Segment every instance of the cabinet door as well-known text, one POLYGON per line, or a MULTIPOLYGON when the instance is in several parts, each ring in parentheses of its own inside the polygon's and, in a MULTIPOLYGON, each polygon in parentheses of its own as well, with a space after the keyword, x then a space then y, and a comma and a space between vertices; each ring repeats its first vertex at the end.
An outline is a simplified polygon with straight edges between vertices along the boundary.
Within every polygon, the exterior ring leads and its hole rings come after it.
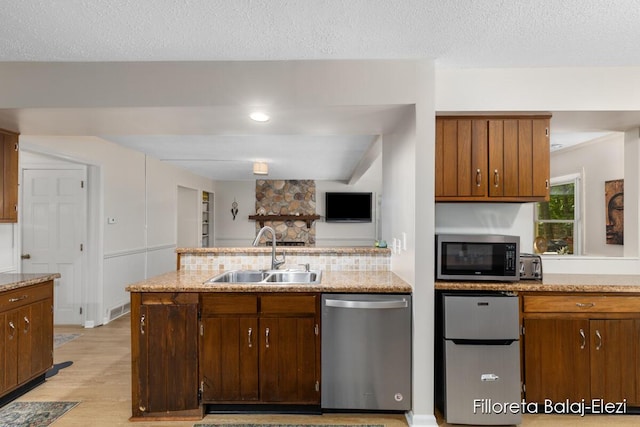
POLYGON ((18 135, 6 132, 0 132, 0 222, 17 222, 18 184, 18 135))
POLYGON ((578 402, 582 399, 590 400, 590 360, 589 319, 524 319, 525 334, 524 339, 524 380, 526 388, 526 401, 542 403, 547 399, 557 402, 568 400, 578 402))
POLYGON ((3 345, 0 351, 0 395, 9 390, 17 386, 18 382, 18 342, 19 336, 17 324, 18 324, 18 310, 12 310, 7 312, 0 314, 0 320, 2 328, 0 332, 0 341, 3 345))
POLYGON ((606 402, 622 402, 625 398, 628 405, 633 406, 640 404, 640 319, 614 319, 609 320, 591 320, 590 324, 591 364, 591 399, 602 399, 606 402))
POLYGON ((30 366, 31 376, 36 376, 47 371, 53 364, 53 303, 52 299, 47 299, 35 303, 31 305, 30 316, 30 336, 31 346, 30 366))
POLYGON ((435 197, 453 197, 466 198, 483 197, 487 195, 487 185, 488 181, 487 170, 488 165, 487 160, 488 152, 487 137, 488 121, 483 119, 464 119, 436 118, 436 158, 435 197))
POLYGON ((258 392, 258 324, 257 316, 251 317, 202 317, 202 334, 200 344, 200 376, 203 387, 203 402, 257 401, 259 397, 258 392))
POLYGON ((314 317, 284 317, 278 318, 262 317, 260 321, 260 393, 262 401, 303 404, 317 404, 320 400, 317 366, 318 365, 316 323, 314 317))
POLYGON ((489 150, 489 196, 494 197, 533 199, 548 199, 549 183, 549 119, 509 119, 489 120, 488 136, 489 150))
POLYGON ((198 393, 198 339, 197 294, 195 303, 178 303, 182 295, 161 294, 157 296, 146 293, 143 298, 148 299, 138 309, 132 312, 132 337, 136 342, 137 349, 132 349, 134 378, 133 399, 133 417, 153 416, 159 414, 166 416, 193 415, 197 413, 199 408, 198 393))

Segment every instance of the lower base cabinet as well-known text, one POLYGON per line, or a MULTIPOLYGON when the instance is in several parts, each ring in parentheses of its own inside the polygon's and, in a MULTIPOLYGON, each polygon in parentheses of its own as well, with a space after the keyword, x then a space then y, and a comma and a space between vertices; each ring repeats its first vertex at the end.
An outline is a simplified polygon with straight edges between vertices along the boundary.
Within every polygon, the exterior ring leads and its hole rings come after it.
POLYGON ((201 419, 203 414, 198 395, 199 389, 198 374, 198 293, 132 293, 132 320, 131 324, 132 338, 132 419, 149 419, 153 420, 172 419, 201 419))
POLYGON ((523 354, 525 397, 527 402, 579 402, 583 399, 587 405, 595 398, 605 403, 626 402, 627 406, 640 406, 640 296, 559 294, 545 296, 523 295, 524 350, 523 354))
POLYGON ((262 294, 249 295, 227 294, 208 294, 202 296, 202 321, 200 343, 200 371, 203 403, 220 404, 250 403, 275 404, 320 405, 320 395, 319 294, 274 295, 262 294))
POLYGON ((277 294, 209 293, 135 293, 131 294, 132 324, 132 420, 202 419, 205 404, 253 404, 320 405, 320 294, 313 293, 277 294))
POLYGON ((0 351, 0 398, 39 378, 43 381, 45 372, 53 365, 53 280, 42 283, 0 293, 0 351))

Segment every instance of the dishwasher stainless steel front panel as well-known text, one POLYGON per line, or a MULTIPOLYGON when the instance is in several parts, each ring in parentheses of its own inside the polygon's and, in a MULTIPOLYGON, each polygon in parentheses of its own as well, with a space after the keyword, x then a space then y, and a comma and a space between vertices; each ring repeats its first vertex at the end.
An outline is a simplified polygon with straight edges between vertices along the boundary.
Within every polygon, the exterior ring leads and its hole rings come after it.
POLYGON ((411 342, 412 320, 411 295, 405 294, 323 294, 322 301, 322 382, 321 405, 323 409, 350 410, 370 410, 405 411, 411 409, 411 342))
POLYGON ((521 423, 520 403, 521 395, 519 325, 518 297, 500 294, 489 295, 444 295, 444 349, 445 385, 444 408, 446 422, 452 424, 493 425, 512 425, 521 423), (495 402, 502 406, 496 407, 495 402))

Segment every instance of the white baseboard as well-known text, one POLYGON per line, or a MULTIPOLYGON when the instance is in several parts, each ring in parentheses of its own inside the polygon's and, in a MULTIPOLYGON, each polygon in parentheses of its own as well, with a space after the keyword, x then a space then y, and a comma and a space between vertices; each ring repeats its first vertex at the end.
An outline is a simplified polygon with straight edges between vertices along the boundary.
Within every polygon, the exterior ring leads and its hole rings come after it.
POLYGON ((437 421, 435 415, 417 415, 410 411, 405 414, 409 426, 416 427, 438 427, 437 421))

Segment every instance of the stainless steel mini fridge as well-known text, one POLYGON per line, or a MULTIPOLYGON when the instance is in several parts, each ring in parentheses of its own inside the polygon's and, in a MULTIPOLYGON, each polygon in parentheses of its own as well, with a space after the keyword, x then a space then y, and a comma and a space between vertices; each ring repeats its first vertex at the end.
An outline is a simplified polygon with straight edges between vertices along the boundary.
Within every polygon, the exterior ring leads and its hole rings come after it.
POLYGON ((444 332, 443 336, 444 364, 444 416, 447 422, 453 424, 494 425, 512 425, 521 423, 520 405, 521 397, 518 297, 500 294, 480 295, 444 295, 444 332))

